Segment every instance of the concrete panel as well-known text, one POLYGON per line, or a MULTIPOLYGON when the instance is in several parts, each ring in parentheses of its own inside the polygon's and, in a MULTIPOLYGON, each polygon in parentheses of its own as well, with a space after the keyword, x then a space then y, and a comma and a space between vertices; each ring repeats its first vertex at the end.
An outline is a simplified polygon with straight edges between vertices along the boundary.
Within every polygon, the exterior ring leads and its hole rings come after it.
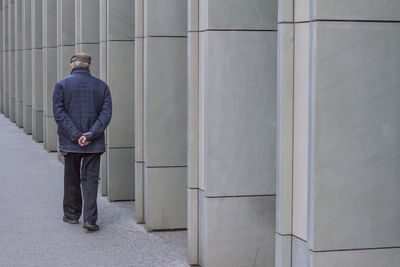
POLYGON ((82 43, 98 43, 100 38, 99 23, 99 19, 100 5, 99 0, 80 0, 81 8, 81 16, 80 20, 82 29, 81 30, 81 35, 80 39, 82 43))
POLYGON ((234 31, 232 32, 206 32, 207 54, 205 105, 206 123, 206 174, 207 196, 226 196, 275 194, 276 188, 276 78, 277 61, 276 56, 276 32, 250 32, 234 31))
POLYGON ((400 248, 389 248, 387 249, 359 250, 344 251, 340 251, 317 253, 311 253, 311 257, 310 264, 311 267, 317 267, 321 266, 328 267, 335 267, 339 266, 344 267, 389 267, 398 266, 400 261, 400 248))
POLYGON ((186 38, 146 38, 145 43, 145 88, 147 96, 145 105, 146 107, 146 136, 147 158, 145 159, 147 166, 186 166, 187 162, 187 154, 186 150, 187 144, 187 66, 187 47, 186 38))
POLYGON ((144 95, 143 76, 144 68, 143 64, 144 50, 144 38, 136 38, 135 41, 135 94, 135 121, 135 147, 136 151, 135 156, 135 161, 144 161, 144 102, 144 95))
POLYGON ((107 39, 107 0, 100 0, 99 13, 99 20, 100 18, 99 24, 100 28, 99 32, 100 42, 108 40, 107 39))
POLYGON ((23 127, 23 87, 22 80, 23 82, 22 70, 23 66, 22 65, 22 50, 20 49, 15 51, 15 72, 14 70, 15 78, 15 94, 16 108, 15 112, 16 124, 19 127, 23 127))
POLYGON ((199 33, 195 32, 189 32, 188 35, 188 117, 189 115, 188 122, 189 131, 188 138, 188 164, 189 172, 188 170, 189 188, 199 188, 199 33))
MULTIPOLYGON (((310 251, 308 248, 308 243, 294 236, 293 238, 292 236, 292 267, 306 267, 310 266, 310 251)), ((320 265, 325 267, 325 263, 324 265, 320 265)), ((339 265, 339 266, 343 267, 340 265, 339 265)))
POLYGON ((43 84, 44 92, 43 90, 44 108, 44 112, 46 116, 53 116, 53 108, 52 97, 54 89, 54 86, 57 81, 57 48, 47 48, 43 49, 44 70, 43 71, 43 84))
POLYGON ((108 128, 108 145, 111 147, 134 147, 134 42, 128 41, 124 42, 116 41, 109 41, 107 44, 107 69, 112 71, 107 73, 107 80, 111 93, 113 101, 113 117, 108 128))
POLYGON ((135 0, 135 37, 144 37, 144 0, 135 0))
POLYGON ((32 24, 31 15, 31 1, 25 0, 23 0, 23 6, 22 25, 22 48, 25 49, 31 49, 32 45, 31 34, 31 22, 32 24))
POLYGON ((102 196, 107 196, 107 192, 108 188, 107 183, 107 153, 103 153, 101 157, 100 176, 100 184, 101 192, 102 196))
POLYGON ((296 38, 295 42, 294 63, 294 102, 293 129, 294 133, 293 140, 293 234, 307 241, 307 216, 303 216, 308 213, 308 162, 309 140, 309 85, 309 65, 310 53, 309 55, 310 45, 309 37, 310 23, 295 24, 295 34, 296 38))
POLYGON ((293 22, 294 18, 293 16, 294 12, 294 0, 278 0, 278 22, 293 22))
POLYGON ((70 59, 75 52, 75 46, 59 46, 57 49, 57 79, 60 79, 69 75, 70 75, 71 71, 70 64, 70 59))
POLYGON ((187 186, 186 167, 170 168, 146 168, 147 175, 145 175, 144 191, 146 192, 144 196, 145 216, 145 225, 148 230, 169 229, 182 229, 187 227, 187 186))
POLYGON ((8 68, 9 66, 8 75, 8 85, 9 99, 8 97, 9 103, 9 117, 10 121, 15 122, 15 95, 16 97, 15 90, 15 52, 14 48, 10 46, 12 50, 8 52, 8 58, 9 56, 8 63, 8 68))
POLYGON ((200 228, 200 262, 201 266, 252 266, 273 267, 275 263, 275 217, 270 215, 275 213, 275 196, 256 197, 212 198, 201 199, 206 197, 200 193, 200 202, 205 201, 200 206, 200 225, 203 224, 200 228))
POLYGON ((294 19, 296 22, 303 21, 307 21, 311 20, 311 0, 295 0, 294 5, 294 19))
POLYGON ((188 229, 187 233, 188 245, 188 252, 189 264, 193 265, 198 263, 199 259, 198 251, 199 247, 199 189, 188 189, 188 209, 187 213, 188 219, 188 229))
POLYGON ((335 1, 325 0, 313 0, 310 7, 312 19, 321 19, 364 20, 375 20, 396 21, 400 21, 400 2, 396 0, 381 0, 383 1, 365 0, 361 1, 357 0, 339 0, 335 1))
POLYGON ((199 0, 189 0, 188 3, 188 25, 187 27, 188 31, 198 31, 199 29, 199 0))
POLYGON ((135 27, 134 23, 135 21, 134 17, 135 11, 135 5, 134 1, 130 0, 107 0, 107 36, 107 40, 134 40, 134 31, 135 27))
POLYGON ((75 43, 75 1, 61 1, 61 7, 60 12, 61 16, 61 20, 57 21, 60 23, 61 21, 61 43, 58 44, 67 45, 74 45, 75 43))
POLYGON ((46 116, 44 122, 45 123, 44 128, 45 135, 44 144, 45 149, 49 152, 56 152, 57 150, 57 125, 53 116, 46 116))
POLYGON ((36 110, 32 109, 32 137, 34 141, 39 142, 43 142, 43 110, 36 110))
POLYGON ((229 29, 272 30, 276 30, 277 28, 278 0, 254 0, 250 1, 234 0, 222 0, 218 1, 210 0, 202 0, 203 4, 201 16, 204 16, 204 21, 200 25, 200 30, 213 29, 229 29))
POLYGON ((145 19, 144 28, 144 36, 187 36, 187 5, 188 7, 187 0, 144 0, 144 21, 145 19))
POLYGON ((321 250, 388 247, 398 247, 400 243, 400 211, 398 207, 400 202, 399 188, 400 158, 400 119, 392 114, 400 114, 400 92, 398 88, 400 81, 400 75, 393 75, 393 70, 400 69, 400 61, 397 55, 400 48, 400 29, 397 23, 336 23, 322 22, 312 24, 311 42, 312 46, 311 87, 311 139, 310 187, 310 231, 309 235, 310 249, 321 250))
POLYGON ((32 105, 34 110, 43 110, 43 72, 42 67, 37 67, 43 65, 43 50, 41 49, 32 49, 32 105))
MULTIPOLYGON (((290 235, 284 235, 276 234, 275 239, 275 250, 276 248, 275 255, 275 266, 278 267, 292 267, 292 260, 291 262, 292 254, 292 236, 290 235)), ((306 267, 308 266, 303 266, 306 267)))
POLYGON ((144 171, 144 163, 141 163, 135 162, 135 219, 137 223, 144 223, 144 171))
POLYGON ((278 103, 277 143, 277 221, 277 232, 284 234, 292 234, 292 189, 293 139, 293 85, 294 75, 293 71, 294 41, 294 25, 290 24, 280 24, 278 34, 278 103))
POLYGON ((56 47, 57 43, 57 27, 55 27, 55 26, 57 22, 57 0, 43 0, 43 46, 46 47, 56 47))
POLYGON ((23 113, 23 125, 25 133, 30 134, 32 130, 32 80, 31 82, 32 76, 32 65, 31 60, 32 54, 31 50, 23 50, 23 70, 22 74, 23 78, 23 96, 24 100, 23 113))
MULTIPOLYGON (((32 48, 42 48, 43 46, 42 22, 42 1, 31 1, 31 34, 32 48)), ((64 1, 67 2, 69 1, 64 1)))
POLYGON ((99 74, 101 80, 106 81, 107 77, 107 43, 105 42, 100 42, 99 47, 99 69, 99 74))
POLYGON ((108 163, 107 167, 108 177, 108 190, 107 194, 110 201, 128 200, 133 200, 134 198, 134 148, 110 148, 110 146, 107 150, 108 158, 107 156, 108 163))

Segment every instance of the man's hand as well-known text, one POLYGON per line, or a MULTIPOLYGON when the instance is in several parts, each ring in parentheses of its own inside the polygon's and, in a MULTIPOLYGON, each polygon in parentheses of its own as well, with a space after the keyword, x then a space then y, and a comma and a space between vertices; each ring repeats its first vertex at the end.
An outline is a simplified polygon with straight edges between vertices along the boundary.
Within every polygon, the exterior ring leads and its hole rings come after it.
POLYGON ((78 140, 78 144, 82 147, 87 146, 89 144, 91 144, 89 143, 91 142, 86 140, 86 135, 91 134, 90 132, 86 132, 88 133, 84 133, 78 140))

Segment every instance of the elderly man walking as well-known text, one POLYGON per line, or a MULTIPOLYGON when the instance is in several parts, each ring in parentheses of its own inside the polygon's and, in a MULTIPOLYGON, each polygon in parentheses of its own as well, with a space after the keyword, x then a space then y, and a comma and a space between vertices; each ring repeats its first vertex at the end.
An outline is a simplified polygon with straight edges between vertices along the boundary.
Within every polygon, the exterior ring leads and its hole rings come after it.
POLYGON ((55 86, 53 96, 53 106, 54 116, 58 126, 59 148, 65 158, 64 181, 64 193, 63 206, 64 214, 63 221, 72 224, 78 224, 82 211, 82 200, 81 183, 84 201, 83 214, 84 227, 90 231, 98 231, 97 218, 97 195, 101 154, 105 152, 105 142, 104 131, 110 122, 112 113, 112 103, 109 88, 104 82, 91 75, 91 57, 83 53, 79 53, 72 56, 70 65, 72 70, 70 75, 58 81, 55 86))

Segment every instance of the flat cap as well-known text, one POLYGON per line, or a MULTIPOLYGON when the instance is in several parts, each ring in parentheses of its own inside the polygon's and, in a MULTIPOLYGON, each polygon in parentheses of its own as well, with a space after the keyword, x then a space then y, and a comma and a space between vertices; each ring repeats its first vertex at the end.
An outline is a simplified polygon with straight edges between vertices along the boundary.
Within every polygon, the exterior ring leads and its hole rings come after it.
POLYGON ((91 56, 85 53, 78 53, 74 54, 71 58, 71 62, 70 60, 71 63, 78 61, 86 63, 91 64, 91 56))

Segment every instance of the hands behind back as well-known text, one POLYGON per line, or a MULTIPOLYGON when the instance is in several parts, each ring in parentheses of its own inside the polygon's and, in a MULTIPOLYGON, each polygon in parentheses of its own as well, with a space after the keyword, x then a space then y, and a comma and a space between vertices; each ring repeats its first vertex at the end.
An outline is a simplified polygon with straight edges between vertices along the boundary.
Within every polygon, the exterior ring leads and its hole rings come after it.
POLYGON ((89 144, 91 144, 89 143, 91 142, 86 140, 86 135, 91 134, 90 132, 86 132, 88 133, 84 133, 78 140, 78 144, 82 147, 87 146, 89 144))

